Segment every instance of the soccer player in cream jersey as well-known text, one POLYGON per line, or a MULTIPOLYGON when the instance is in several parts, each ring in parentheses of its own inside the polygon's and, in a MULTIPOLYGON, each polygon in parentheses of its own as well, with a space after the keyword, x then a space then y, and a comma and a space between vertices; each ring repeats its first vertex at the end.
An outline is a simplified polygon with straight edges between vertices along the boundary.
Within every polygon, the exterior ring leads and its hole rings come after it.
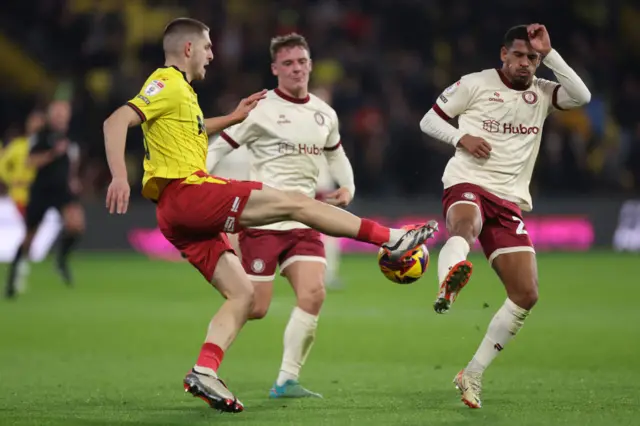
POLYGON ((128 208, 130 192, 124 153, 128 127, 142 124, 145 151, 142 195, 157 204, 156 214, 161 232, 226 299, 211 321, 197 361, 184 380, 184 390, 205 401, 213 408, 233 413, 243 411, 243 405, 216 375, 225 353, 246 321, 254 302, 254 289, 226 237, 226 232, 235 233, 242 229, 289 220, 301 222, 323 233, 360 240, 383 247, 393 258, 400 260, 412 249, 426 241, 435 231, 434 223, 404 229, 391 229, 295 192, 281 191, 258 182, 230 180, 209 175, 206 171, 208 136, 245 120, 249 113, 265 95, 264 90, 242 100, 235 111, 226 116, 204 119, 192 82, 205 78, 206 67, 213 58, 208 26, 193 19, 181 18, 168 23, 163 38, 165 65, 152 73, 137 96, 114 112, 104 123, 105 148, 112 177, 106 196, 106 205, 110 213, 125 214, 128 208))
POLYGON ((437 313, 446 312, 471 275, 472 265, 466 259, 472 245, 478 238, 489 262, 505 286, 507 299, 492 320, 485 336, 472 360, 456 377, 454 382, 462 394, 462 401, 471 408, 481 408, 481 381, 483 372, 497 355, 518 332, 538 299, 538 279, 535 252, 520 211, 533 209, 529 185, 539 149, 544 121, 551 112, 577 108, 590 102, 590 92, 578 75, 551 46, 549 34, 542 24, 515 26, 506 33, 501 51, 502 69, 489 69, 464 76, 442 93, 420 124, 424 132, 456 147, 455 155, 449 162, 443 174, 444 191, 443 204, 449 238, 440 253, 438 263, 439 292, 434 307, 437 313), (536 78, 534 74, 541 62, 553 71, 558 82, 536 78), (447 121, 454 116, 459 116, 459 128, 452 127, 447 121))
MULTIPOLYGON (((245 121, 222 132, 221 137, 210 147, 207 161, 209 170, 213 170, 218 161, 235 149, 245 145, 249 151, 251 163, 250 178, 273 186, 281 190, 298 191, 313 199, 316 195, 319 174, 325 158, 332 176, 340 188, 326 195, 326 201, 341 207, 348 205, 353 197, 355 189, 352 167, 341 145, 337 114, 330 106, 308 91, 309 78, 312 68, 309 47, 303 36, 293 33, 271 39, 270 51, 272 60, 271 68, 278 81, 277 88, 267 93, 266 97, 249 115, 245 121)), ((288 279, 296 295, 297 302, 284 333, 284 353, 279 375, 270 392, 271 398, 321 396, 302 387, 298 381, 300 372, 314 342, 318 318, 325 297, 324 276, 326 262, 323 241, 320 233, 297 221, 286 221, 263 226, 245 229, 240 233, 239 242, 243 265, 255 288, 256 300, 250 319, 260 319, 266 315, 272 298, 276 267, 280 266, 280 273, 288 279)))

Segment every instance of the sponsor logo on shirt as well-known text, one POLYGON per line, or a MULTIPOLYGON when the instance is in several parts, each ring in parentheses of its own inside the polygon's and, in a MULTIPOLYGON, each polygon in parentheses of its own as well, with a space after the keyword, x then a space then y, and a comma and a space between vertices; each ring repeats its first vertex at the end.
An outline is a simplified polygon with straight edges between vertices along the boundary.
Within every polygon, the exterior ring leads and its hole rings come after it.
POLYGON ((300 144, 296 144, 288 142, 279 142, 278 145, 278 153, 285 155, 307 155, 318 156, 323 154, 324 149, 314 145, 300 144))
POLYGON ((284 114, 280 114, 277 123, 279 125, 286 124, 290 124, 291 122, 289 119, 288 120, 284 114))
POLYGON ((157 94, 162 90, 164 89, 165 85, 162 81, 158 80, 152 80, 146 88, 145 87, 144 94, 147 96, 153 96, 157 94))
POLYGON ((142 95, 138 94, 136 97, 143 101, 145 104, 149 105, 150 103, 149 99, 146 97, 142 95))
POLYGON ((540 132, 540 128, 536 126, 527 126, 523 124, 501 123, 495 120, 484 120, 483 123, 483 130, 484 130, 490 133, 520 134, 536 134, 536 135, 540 132))
POLYGON ((448 100, 444 95, 440 95, 439 98, 443 103, 447 103, 448 101, 448 100))
POLYGON ((443 93, 448 95, 452 95, 457 89, 460 86, 461 82, 462 81, 458 81, 445 89, 443 93))

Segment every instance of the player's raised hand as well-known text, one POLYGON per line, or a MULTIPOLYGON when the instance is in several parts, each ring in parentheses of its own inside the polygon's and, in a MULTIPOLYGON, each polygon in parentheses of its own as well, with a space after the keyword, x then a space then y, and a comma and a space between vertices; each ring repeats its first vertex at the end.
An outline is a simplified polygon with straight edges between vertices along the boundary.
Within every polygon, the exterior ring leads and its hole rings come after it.
POLYGON ((110 213, 124 214, 128 209, 130 193, 130 188, 127 179, 118 178, 114 178, 108 188, 106 200, 106 206, 110 213))
POLYGON ((545 26, 537 23, 527 25, 527 30, 531 46, 538 52, 544 56, 545 56, 552 50, 549 34, 545 26))
POLYGON ((482 138, 466 134, 459 140, 458 144, 464 148, 476 158, 488 158, 492 149, 491 145, 482 138))
POLYGON ((258 102, 266 97, 267 90, 264 89, 260 91, 253 94, 248 97, 241 100, 233 114, 234 117, 237 122, 241 122, 245 120, 248 116, 251 111, 257 106, 258 102))
POLYGON ((347 188, 340 188, 326 195, 325 200, 326 203, 339 207, 345 207, 349 205, 352 200, 351 194, 347 188))

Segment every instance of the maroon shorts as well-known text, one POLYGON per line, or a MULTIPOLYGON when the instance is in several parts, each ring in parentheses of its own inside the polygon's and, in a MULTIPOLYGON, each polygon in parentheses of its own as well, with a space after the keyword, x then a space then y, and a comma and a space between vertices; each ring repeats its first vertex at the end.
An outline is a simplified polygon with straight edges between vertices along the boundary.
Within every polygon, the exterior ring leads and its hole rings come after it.
POLYGON ((443 205, 445 221, 449 210, 453 205, 461 203, 472 204, 478 207, 482 220, 482 229, 478 239, 483 249, 485 255, 491 263, 498 255, 511 252, 526 251, 534 252, 533 246, 525 226, 520 208, 514 203, 492 194, 476 185, 463 183, 445 189, 443 197, 443 205))
POLYGON ((162 192, 156 211, 159 228, 163 234, 201 273, 210 283, 219 258, 225 251, 233 251, 225 232, 234 233, 239 231, 239 218, 248 200, 251 190, 262 189, 262 183, 250 181, 237 181, 211 176, 199 171, 189 177, 172 181, 162 192))
POLYGON ((276 268, 279 264, 281 273, 288 266, 297 261, 313 261, 326 263, 324 246, 320 232, 307 228, 282 231, 259 229, 243 229, 239 235, 239 243, 243 266, 252 281, 263 281, 268 282, 274 280, 276 268))

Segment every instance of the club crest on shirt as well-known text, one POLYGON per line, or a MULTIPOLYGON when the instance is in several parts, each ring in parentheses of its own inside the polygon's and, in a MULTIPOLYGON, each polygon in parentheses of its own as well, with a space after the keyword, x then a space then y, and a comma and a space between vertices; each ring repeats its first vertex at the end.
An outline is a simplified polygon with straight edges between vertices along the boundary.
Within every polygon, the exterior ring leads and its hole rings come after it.
POLYGON ((162 81, 158 80, 153 80, 149 85, 148 84, 143 93, 147 96, 153 96, 157 94, 162 90, 164 89, 165 85, 162 81))
POLYGON ((323 114, 319 112, 315 112, 314 117, 314 118, 316 122, 319 126, 323 126, 325 122, 325 119, 323 114))
POLYGON ((532 105, 536 103, 538 99, 538 97, 536 93, 532 91, 527 91, 523 92, 522 96, 525 102, 532 105))
POLYGON ((457 89, 459 85, 460 87, 461 81, 457 81, 457 82, 446 88, 443 93, 447 94, 448 95, 452 95, 457 89))
POLYGON ((251 268, 254 273, 260 273, 264 271, 265 266, 265 262, 261 259, 254 259, 251 265, 251 268))

